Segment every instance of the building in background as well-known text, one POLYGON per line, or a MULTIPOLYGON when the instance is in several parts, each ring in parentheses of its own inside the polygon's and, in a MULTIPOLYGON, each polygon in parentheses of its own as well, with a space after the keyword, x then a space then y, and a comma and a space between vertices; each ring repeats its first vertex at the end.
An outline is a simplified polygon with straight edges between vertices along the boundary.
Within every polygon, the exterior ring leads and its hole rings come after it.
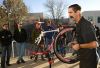
POLYGON ((30 13, 28 14, 28 18, 33 18, 34 16, 34 19, 38 19, 43 18, 43 13, 42 12, 40 13, 30 13))
POLYGON ((94 23, 100 28, 100 11, 84 11, 82 14, 86 19, 94 23))

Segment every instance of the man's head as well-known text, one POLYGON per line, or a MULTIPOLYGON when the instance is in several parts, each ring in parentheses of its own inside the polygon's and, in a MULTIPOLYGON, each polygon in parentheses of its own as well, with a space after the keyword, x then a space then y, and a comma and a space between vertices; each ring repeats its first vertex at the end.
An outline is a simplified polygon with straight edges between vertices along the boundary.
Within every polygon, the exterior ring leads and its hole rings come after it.
POLYGON ((42 28, 41 27, 41 23, 38 21, 35 22, 35 27, 38 29, 42 28))
POLYGON ((74 5, 70 5, 68 8, 68 12, 69 16, 72 20, 77 21, 78 19, 81 15, 81 7, 77 4, 72 4, 74 5))
POLYGON ((22 23, 19 23, 17 24, 19 29, 22 28, 22 23))
POLYGON ((8 30, 8 24, 3 24, 2 28, 6 30, 8 30))
POLYGON ((49 19, 46 23, 47 26, 51 26, 52 21, 50 20, 49 19))

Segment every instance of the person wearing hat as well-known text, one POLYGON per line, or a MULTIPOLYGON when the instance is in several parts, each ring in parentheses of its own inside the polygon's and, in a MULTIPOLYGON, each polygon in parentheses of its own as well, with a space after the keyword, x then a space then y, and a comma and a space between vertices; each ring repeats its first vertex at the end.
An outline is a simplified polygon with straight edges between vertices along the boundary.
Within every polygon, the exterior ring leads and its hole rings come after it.
MULTIPOLYGON (((40 41, 39 46, 38 45, 36 46, 35 44, 35 39, 41 34, 42 28, 41 28, 41 24, 42 22, 36 21, 35 24, 33 31, 32 31, 32 42, 34 47, 34 50, 38 52, 40 50, 42 52, 44 51, 44 41, 42 37, 42 40, 40 41), (38 46, 38 47, 37 46, 38 46), (38 48, 39 47, 39 48, 38 48)), ((38 58, 38 55, 35 56, 35 60, 34 61, 36 62, 38 58)), ((46 60, 44 59, 43 55, 41 55, 41 58, 42 60, 46 60)))
POLYGON ((6 64, 8 66, 12 65, 10 63, 11 49, 12 35, 10 31, 9 32, 8 24, 3 24, 2 29, 0 32, 0 40, 2 49, 1 60, 1 68, 6 68, 6 64))

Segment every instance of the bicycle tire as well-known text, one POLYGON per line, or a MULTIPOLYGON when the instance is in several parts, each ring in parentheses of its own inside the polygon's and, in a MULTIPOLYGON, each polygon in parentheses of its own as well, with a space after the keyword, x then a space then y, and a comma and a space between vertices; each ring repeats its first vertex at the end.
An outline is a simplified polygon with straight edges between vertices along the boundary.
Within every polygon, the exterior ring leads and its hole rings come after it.
MULTIPOLYGON (((79 54, 77 53, 75 54, 76 56, 71 55, 75 53, 75 50, 74 50, 70 47, 67 45, 73 40, 71 39, 67 41, 64 41, 68 43, 65 45, 66 50, 65 48, 65 55, 63 56, 62 54, 64 53, 60 53, 58 49, 58 46, 61 48, 59 44, 58 45, 59 41, 58 40, 60 36, 62 36, 64 34, 68 33, 68 32, 73 30, 75 28, 66 28, 64 29, 58 33, 55 39, 53 48, 54 50, 54 52, 57 58, 61 61, 65 63, 71 64, 75 63, 79 61, 79 54), (73 52, 69 52, 69 49, 73 50, 71 51, 73 52), (70 56, 69 57, 69 55, 70 55, 70 56), (72 56, 74 57, 71 57, 72 56)), ((67 38, 66 36, 65 40, 67 38)))

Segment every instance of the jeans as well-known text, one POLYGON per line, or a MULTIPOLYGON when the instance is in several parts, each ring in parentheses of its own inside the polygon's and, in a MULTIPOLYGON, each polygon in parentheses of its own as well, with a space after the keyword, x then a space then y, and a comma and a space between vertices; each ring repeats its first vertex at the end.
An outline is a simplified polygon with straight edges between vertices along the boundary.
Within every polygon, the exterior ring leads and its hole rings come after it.
POLYGON ((23 59, 23 57, 25 53, 25 49, 26 43, 25 42, 19 43, 17 41, 16 49, 17 47, 18 59, 19 60, 23 59))
POLYGON ((2 46, 2 50, 1 59, 1 68, 5 68, 5 64, 9 64, 11 53, 11 45, 7 45, 9 46, 2 46))
POLYGON ((45 38, 45 44, 47 49, 50 44, 51 46, 52 40, 52 39, 45 38))

